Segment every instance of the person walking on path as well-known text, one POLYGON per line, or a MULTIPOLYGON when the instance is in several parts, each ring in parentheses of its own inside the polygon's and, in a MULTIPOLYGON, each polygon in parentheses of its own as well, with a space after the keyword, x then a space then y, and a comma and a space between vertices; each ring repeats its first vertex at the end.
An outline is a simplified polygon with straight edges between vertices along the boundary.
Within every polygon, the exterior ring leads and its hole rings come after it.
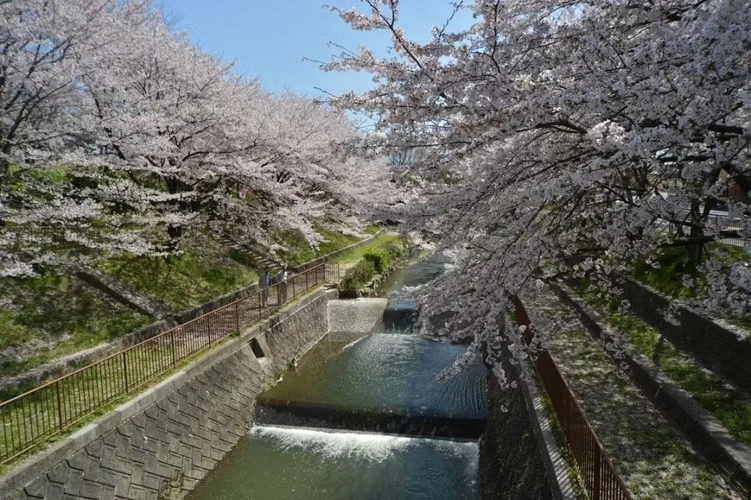
POLYGON ((277 275, 276 280, 278 288, 278 302, 279 306, 280 306, 287 301, 287 284, 288 274, 287 267, 285 264, 282 268, 277 275))
POLYGON ((268 268, 264 268, 263 272, 259 277, 258 285, 261 292, 261 303, 262 307, 267 307, 268 303, 268 289, 271 284, 271 276, 268 271, 268 268))

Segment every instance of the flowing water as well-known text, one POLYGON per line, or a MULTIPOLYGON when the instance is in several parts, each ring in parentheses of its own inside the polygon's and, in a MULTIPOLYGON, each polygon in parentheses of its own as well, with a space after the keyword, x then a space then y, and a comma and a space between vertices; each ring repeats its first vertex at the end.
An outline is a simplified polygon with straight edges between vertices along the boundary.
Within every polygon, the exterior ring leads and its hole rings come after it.
MULTIPOLYGON (((478 462, 479 450, 477 440, 485 423, 484 367, 478 362, 443 384, 436 378, 466 350, 465 346, 436 341, 402 331, 385 332, 382 323, 373 320, 375 308, 383 312, 384 302, 353 301, 348 304, 334 303, 329 316, 336 327, 284 374, 280 382, 257 399, 256 424, 246 436, 189 496, 188 500, 227 500, 244 499, 275 500, 404 499, 429 500, 479 499, 478 462), (363 332, 365 324, 374 327, 373 333, 363 332)), ((408 308, 411 288, 428 282, 442 271, 445 261, 434 258, 414 264, 392 276, 389 285, 389 306, 408 308)))
POLYGON ((197 488, 189 497, 210 500, 243 499, 314 500, 398 500, 402 499, 429 500, 458 500, 479 498, 477 475, 478 463, 478 447, 476 443, 414 438, 380 434, 323 431, 314 429, 255 426, 249 434, 197 488), (232 468, 223 465, 229 462, 238 464, 232 468))

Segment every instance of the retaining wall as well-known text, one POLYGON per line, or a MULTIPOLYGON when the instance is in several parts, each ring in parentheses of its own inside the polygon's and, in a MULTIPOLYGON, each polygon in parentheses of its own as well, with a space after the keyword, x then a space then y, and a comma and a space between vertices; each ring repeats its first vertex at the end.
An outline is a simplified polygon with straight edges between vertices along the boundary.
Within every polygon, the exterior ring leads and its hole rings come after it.
MULTIPOLYGON (((629 367, 629 374, 645 395, 659 407, 674 425, 684 433, 698 450, 746 497, 751 498, 751 448, 735 439, 719 420, 697 403, 692 396, 669 377, 649 359, 641 354, 630 342, 620 339, 620 352, 608 351, 617 363, 626 362, 629 367)), ((560 299, 574 310, 594 339, 612 340, 615 335, 605 320, 570 289, 564 285, 550 286, 560 299)))
POLYGON ((143 500, 180 499, 206 475, 247 432, 252 423, 255 397, 276 380, 294 358, 298 358, 328 331, 327 305, 330 299, 336 297, 336 292, 321 290, 299 301, 192 364, 185 369, 28 461, 0 479, 0 500, 50 499, 120 499, 143 500))
MULTIPOLYGON (((487 371, 487 419, 486 430, 480 441, 480 476, 483 500, 499 500, 503 499, 526 500, 548 500, 561 497, 553 492, 560 490, 554 476, 551 484, 551 471, 546 464, 548 449, 543 438, 535 427, 536 421, 535 409, 529 407, 523 387, 503 389, 492 371, 487 371)), ((524 385, 517 367, 508 362, 504 362, 504 369, 509 377, 524 385)))
POLYGON ((628 300, 635 314, 662 333, 673 343, 680 348, 690 353, 717 373, 723 376, 729 381, 747 391, 751 391, 751 340, 740 340, 739 333, 710 319, 699 315, 685 307, 678 307, 678 325, 667 322, 664 311, 669 307, 671 300, 654 290, 627 277, 623 282, 624 297, 628 300))

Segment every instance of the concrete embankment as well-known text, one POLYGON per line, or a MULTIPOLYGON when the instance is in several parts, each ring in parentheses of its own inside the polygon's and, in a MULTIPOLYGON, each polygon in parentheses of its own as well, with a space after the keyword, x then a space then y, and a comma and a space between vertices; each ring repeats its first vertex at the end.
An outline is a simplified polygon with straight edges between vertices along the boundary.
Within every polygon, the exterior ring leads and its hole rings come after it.
POLYGON ((294 304, 214 351, 173 376, 24 463, 0 479, 0 499, 94 499, 117 498, 142 499, 179 499, 212 469, 250 428, 256 396, 274 382, 290 362, 298 358, 328 331, 328 302, 337 295, 335 291, 318 291, 294 304))

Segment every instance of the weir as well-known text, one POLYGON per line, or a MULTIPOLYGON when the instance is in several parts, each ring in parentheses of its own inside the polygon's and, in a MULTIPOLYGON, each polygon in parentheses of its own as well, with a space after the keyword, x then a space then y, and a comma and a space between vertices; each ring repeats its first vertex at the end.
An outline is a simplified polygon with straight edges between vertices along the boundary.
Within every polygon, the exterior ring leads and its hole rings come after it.
POLYGON ((425 338, 411 331, 417 311, 415 300, 408 296, 409 288, 433 278, 438 264, 432 263, 397 274, 385 299, 332 300, 329 304, 330 332, 284 373, 277 384, 257 397, 254 426, 240 444, 188 498, 195 500, 248 498, 247 491, 259 492, 249 498, 358 499, 379 498, 480 499, 479 462, 479 439, 484 431, 487 418, 485 377, 486 371, 480 360, 444 383, 437 378, 466 351, 466 346, 425 338))

